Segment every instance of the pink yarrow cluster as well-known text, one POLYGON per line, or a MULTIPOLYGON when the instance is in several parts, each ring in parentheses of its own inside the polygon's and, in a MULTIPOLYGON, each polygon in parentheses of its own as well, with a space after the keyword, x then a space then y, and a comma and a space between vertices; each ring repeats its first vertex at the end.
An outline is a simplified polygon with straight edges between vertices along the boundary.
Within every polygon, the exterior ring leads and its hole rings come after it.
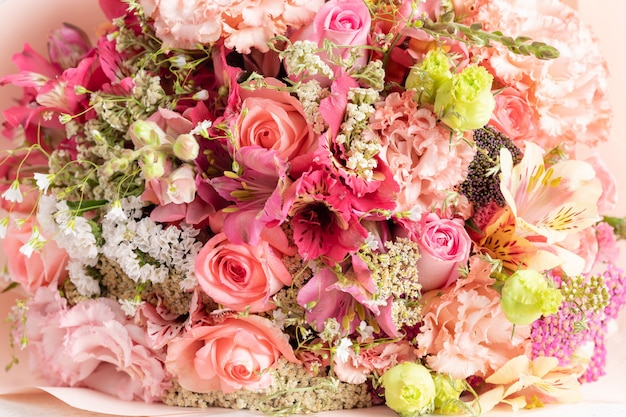
MULTIPOLYGON (((0 78, 0 83, 24 87, 19 103, 5 111, 4 133, 16 148, 0 163, 3 248, 10 280, 20 285, 28 300, 14 311, 14 338, 30 352, 33 366, 56 385, 91 387, 129 400, 160 401, 174 384, 197 393, 260 391, 272 388, 282 361, 303 367, 310 375, 330 375, 347 384, 367 384, 375 404, 383 399, 400 414, 409 414, 393 399, 412 389, 395 388, 384 375, 403 363, 418 363, 435 379, 443 376, 459 384, 443 398, 459 405, 461 392, 473 390, 483 412, 501 402, 519 405, 576 400, 581 381, 592 381, 603 373, 606 330, 624 304, 626 275, 616 266, 618 251, 613 230, 601 217, 616 206, 615 181, 597 154, 580 157, 575 145, 593 145, 607 140, 610 111, 606 94, 607 69, 593 36, 574 11, 555 0, 402 1, 322 0, 180 1, 176 0, 99 1, 111 23, 93 47, 82 31, 69 25, 50 36, 48 58, 27 46, 13 58, 20 73, 0 78), (489 37, 488 47, 471 36, 489 37), (544 43, 527 45, 526 37, 544 43), (510 34, 509 41, 491 31, 510 34)), ((435 398, 412 414, 432 411, 443 403, 435 398)))

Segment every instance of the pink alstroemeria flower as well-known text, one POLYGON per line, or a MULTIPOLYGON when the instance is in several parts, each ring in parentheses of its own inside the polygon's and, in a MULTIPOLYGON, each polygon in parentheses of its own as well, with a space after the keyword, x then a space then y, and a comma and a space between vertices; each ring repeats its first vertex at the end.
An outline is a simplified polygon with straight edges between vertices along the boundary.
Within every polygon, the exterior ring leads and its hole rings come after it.
POLYGON ((287 176, 287 164, 279 157, 277 151, 265 149, 259 146, 246 146, 237 151, 236 155, 239 166, 243 168, 241 173, 218 177, 211 180, 211 184, 223 199, 233 202, 235 210, 229 210, 224 219, 224 231, 230 241, 237 244, 245 243, 256 245, 264 228, 279 226, 286 218, 291 204, 284 197, 286 189, 290 186, 291 182, 287 176))
POLYGON ((294 231, 294 240, 299 252, 303 259, 308 260, 324 257, 331 262, 341 262, 348 253, 356 251, 367 236, 367 230, 360 224, 358 216, 353 209, 356 197, 337 179, 333 177, 325 170, 317 170, 302 175, 298 180, 294 182, 290 190, 293 195, 293 202, 290 213, 293 218, 291 223, 294 231))
POLYGON ((363 319, 374 318, 376 322, 385 333, 392 337, 398 336, 398 332, 392 320, 391 311, 391 299, 385 300, 376 300, 375 296, 377 289, 366 263, 356 254, 351 256, 351 261, 340 278, 332 268, 327 267, 315 274, 300 290, 297 297, 298 303, 306 309, 306 320, 318 331, 324 331, 324 324, 327 319, 336 319, 341 325, 345 334, 352 334, 363 319), (365 306, 365 318, 357 314, 357 310, 364 310, 357 305, 365 306))

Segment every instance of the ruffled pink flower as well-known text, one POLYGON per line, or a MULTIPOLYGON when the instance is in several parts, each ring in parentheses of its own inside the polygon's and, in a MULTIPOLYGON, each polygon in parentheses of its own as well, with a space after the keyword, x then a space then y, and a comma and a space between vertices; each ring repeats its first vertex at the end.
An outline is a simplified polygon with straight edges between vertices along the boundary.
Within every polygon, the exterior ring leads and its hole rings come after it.
POLYGON ((158 401, 170 385, 159 354, 147 347, 144 330, 127 320, 118 303, 108 298, 80 302, 70 309, 56 291, 43 286, 28 303, 24 332, 29 341, 28 349, 33 351, 31 369, 41 372, 53 385, 86 387, 110 394, 126 400, 158 401))
POLYGON ((427 108, 417 108, 417 104, 413 99, 413 93, 408 91, 403 93, 391 93, 384 101, 377 104, 376 109, 370 120, 370 124, 375 133, 379 135, 382 146, 380 158, 389 168, 394 180, 399 184, 400 190, 397 195, 397 211, 407 211, 416 210, 427 213, 434 206, 439 206, 446 196, 448 191, 465 179, 470 161, 475 153, 465 141, 451 142, 449 131, 438 125, 436 116, 427 108))
POLYGON ((227 48, 234 49, 243 54, 249 54, 254 47, 262 52, 268 51, 267 42, 275 36, 285 34, 288 27, 297 28, 310 21, 323 3, 321 0, 314 0, 303 4, 292 1, 274 0, 237 0, 229 2, 222 2, 214 0, 194 0, 190 1, 176 0, 140 0, 146 15, 153 19, 157 36, 161 39, 166 47, 189 49, 195 49, 199 44, 212 45, 222 40, 227 48))
POLYGON ((416 359, 413 347, 405 340, 397 342, 381 344, 374 347, 360 350, 358 354, 352 349, 348 350, 349 355, 346 361, 339 360, 338 356, 334 355, 333 369, 339 380, 353 384, 360 384, 366 382, 367 376, 376 371, 378 375, 382 375, 385 371, 398 364, 407 361, 412 361, 416 359))
POLYGON ((581 22, 578 12, 557 0, 513 0, 487 1, 481 0, 477 6, 478 13, 469 20, 485 22, 485 31, 501 30, 511 36, 528 36, 535 41, 542 41, 556 48, 561 55, 556 60, 538 60, 534 57, 510 53, 507 49, 499 45, 474 51, 485 58, 484 63, 502 84, 511 86, 520 91, 526 92, 530 106, 534 111, 532 116, 539 129, 535 142, 547 149, 566 143, 571 144, 582 143, 592 146, 608 139, 612 113, 607 94, 608 71, 606 62, 601 53, 598 43, 589 26, 581 22))
POLYGON ((529 341, 530 326, 515 326, 506 318, 500 307, 500 297, 497 291, 488 286, 494 282, 490 277, 490 265, 478 258, 470 258, 470 273, 467 278, 458 280, 455 286, 425 293, 423 297, 423 324, 417 337, 419 355, 423 357, 431 368, 438 373, 449 374, 454 378, 464 379, 470 376, 487 377, 513 357, 524 354, 530 347, 529 341))

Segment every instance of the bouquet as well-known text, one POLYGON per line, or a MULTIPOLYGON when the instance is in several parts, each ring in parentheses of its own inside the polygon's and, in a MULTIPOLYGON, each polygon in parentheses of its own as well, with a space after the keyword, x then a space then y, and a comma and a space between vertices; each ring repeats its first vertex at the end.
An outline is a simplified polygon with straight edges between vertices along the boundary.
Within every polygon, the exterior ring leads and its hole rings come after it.
POLYGON ((5 112, 4 134, 11 142, 1 157, 1 245, 7 256, 6 288, 24 295, 11 312, 11 347, 28 351, 31 365, 53 385, 87 387, 126 399, 183 406, 244 408, 274 414, 303 413, 386 404, 402 416, 436 413, 477 415, 505 402, 515 409, 580 399, 579 387, 604 375, 607 331, 626 301, 626 277, 618 266, 616 240, 625 235, 623 219, 606 216, 616 203, 615 180, 593 148, 608 139, 611 111, 607 97, 607 68, 594 36, 572 9, 556 0, 232 0, 99 0, 108 21, 98 29, 95 43, 79 28, 68 23, 50 34, 47 57, 27 46, 12 58, 19 71, 0 80, 23 88, 23 96, 5 112))

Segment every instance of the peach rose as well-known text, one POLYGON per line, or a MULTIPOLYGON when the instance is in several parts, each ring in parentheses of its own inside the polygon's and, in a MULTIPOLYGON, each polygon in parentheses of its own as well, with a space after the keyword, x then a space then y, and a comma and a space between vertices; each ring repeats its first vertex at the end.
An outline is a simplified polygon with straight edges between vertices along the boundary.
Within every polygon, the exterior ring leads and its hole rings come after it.
POLYGON ((290 285, 292 277, 282 262, 278 252, 266 241, 262 240, 258 245, 253 246, 246 244, 235 244, 228 241, 225 233, 219 233, 208 241, 197 255, 195 272, 199 284, 203 291, 207 294, 216 302, 228 308, 238 311, 260 312, 270 310, 275 306, 268 299, 286 285, 290 285))
MULTIPOLYGON (((299 100, 284 91, 279 91, 269 88, 261 88, 250 93, 242 92, 242 110, 235 122, 235 128, 238 133, 238 146, 258 146, 277 151, 279 157, 287 161, 292 159, 309 151, 317 144, 311 125, 307 121, 303 108, 299 100)), ((278 81, 267 80, 271 85, 281 85, 278 81)))
POLYGON ((166 359, 166 368, 178 381, 183 388, 196 392, 205 392, 220 391, 224 393, 230 393, 243 388, 252 391, 257 391, 269 386, 272 381, 271 369, 275 367, 279 358, 284 356, 289 362, 300 363, 295 356, 286 336, 267 319, 257 316, 252 315, 239 317, 229 317, 219 324, 192 328, 184 336, 173 339, 168 345, 168 351, 166 359))
POLYGON ((55 241, 51 240, 46 241, 42 248, 34 251, 29 257, 19 250, 31 239, 34 225, 34 218, 30 218, 20 229, 11 224, 8 229, 6 236, 2 241, 2 249, 8 261, 7 268, 12 280, 18 283, 27 291, 32 294, 39 288, 43 286, 54 286, 67 277, 68 273, 66 269, 69 257, 66 251, 58 247, 55 241))
POLYGON ((513 141, 532 140, 535 138, 537 129, 533 116, 534 112, 529 105, 525 96, 519 91, 513 88, 509 87, 503 90, 495 96, 496 105, 489 123, 499 131, 513 141))

